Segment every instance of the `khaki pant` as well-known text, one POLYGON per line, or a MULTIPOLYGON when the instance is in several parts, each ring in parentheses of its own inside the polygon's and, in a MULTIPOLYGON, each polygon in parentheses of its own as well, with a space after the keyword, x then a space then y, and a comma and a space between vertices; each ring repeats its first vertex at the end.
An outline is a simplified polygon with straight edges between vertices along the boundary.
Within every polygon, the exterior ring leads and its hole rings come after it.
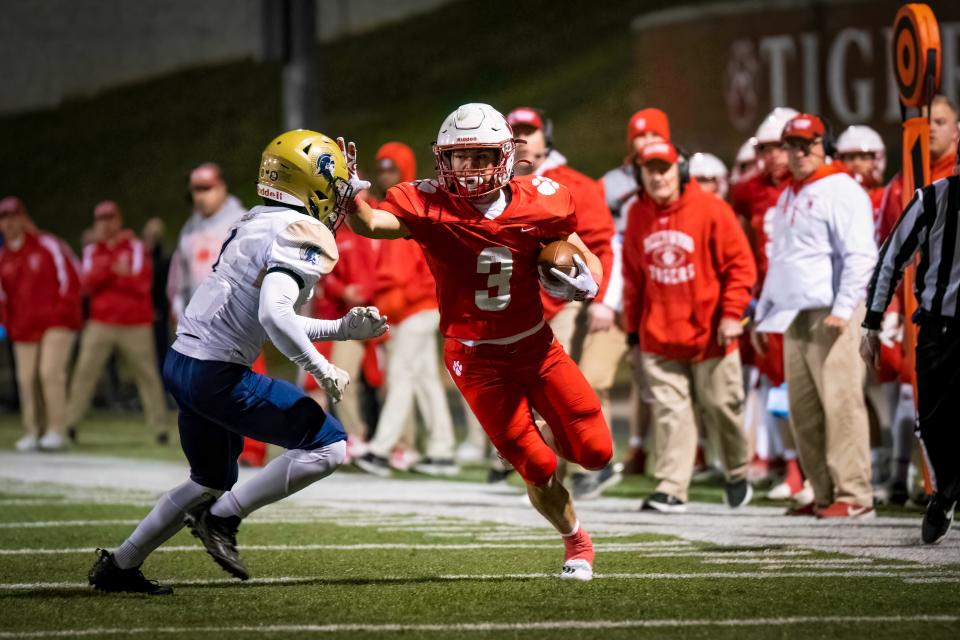
POLYGON ((869 443, 869 426, 863 392, 864 365, 858 353, 859 327, 865 312, 862 306, 853 314, 845 331, 841 334, 823 325, 823 321, 830 313, 830 309, 802 310, 784 336, 785 371, 788 387, 791 422, 802 467, 813 488, 817 505, 826 506, 837 500, 864 506, 873 505, 869 443))
POLYGON ((26 433, 39 436, 43 432, 65 433, 67 423, 67 392, 68 366, 76 333, 65 328, 51 328, 44 333, 40 342, 15 342, 13 347, 21 409, 22 424, 26 433))
POLYGON ((699 410, 709 431, 715 433, 728 481, 745 479, 749 458, 749 448, 743 429, 744 396, 739 351, 724 357, 695 362, 675 360, 644 352, 641 360, 648 390, 653 399, 652 406, 656 455, 655 476, 659 483, 656 490, 686 501, 694 466, 698 437, 695 411, 699 410))
POLYGON ((80 351, 71 382, 67 415, 70 425, 76 425, 83 419, 88 410, 97 382, 110 355, 117 349, 130 368, 135 380, 143 407, 147 424, 157 433, 167 430, 164 393, 156 361, 152 325, 115 325, 89 321, 83 332, 80 341, 80 351))
POLYGON ((368 430, 360 409, 360 386, 359 382, 363 357, 365 349, 364 343, 353 340, 350 341, 334 341, 332 345, 331 362, 348 373, 352 382, 347 386, 342 399, 336 406, 336 411, 347 433, 365 439, 368 430))
POLYGON ((428 434, 425 456, 433 458, 452 458, 454 441, 452 421, 438 367, 437 333, 439 325, 439 311, 431 310, 421 312, 407 318, 391 329, 392 336, 388 342, 387 393, 374 437, 370 443, 370 451, 378 456, 389 457, 391 450, 398 440, 411 413, 416 397, 428 434))

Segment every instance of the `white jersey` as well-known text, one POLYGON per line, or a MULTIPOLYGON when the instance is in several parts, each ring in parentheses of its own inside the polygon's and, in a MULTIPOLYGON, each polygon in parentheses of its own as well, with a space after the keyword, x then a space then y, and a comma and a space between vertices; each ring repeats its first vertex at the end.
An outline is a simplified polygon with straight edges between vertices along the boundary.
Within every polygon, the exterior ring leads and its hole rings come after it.
POLYGON ((332 232, 320 221, 287 208, 268 206, 257 206, 244 215, 231 229, 211 273, 202 283, 188 303, 178 328, 174 349, 181 353, 201 360, 237 363, 249 366, 258 356, 267 336, 259 320, 259 300, 261 283, 268 272, 281 271, 290 275, 299 285, 301 292, 297 305, 307 302, 319 277, 332 271, 338 259, 338 250, 332 232))

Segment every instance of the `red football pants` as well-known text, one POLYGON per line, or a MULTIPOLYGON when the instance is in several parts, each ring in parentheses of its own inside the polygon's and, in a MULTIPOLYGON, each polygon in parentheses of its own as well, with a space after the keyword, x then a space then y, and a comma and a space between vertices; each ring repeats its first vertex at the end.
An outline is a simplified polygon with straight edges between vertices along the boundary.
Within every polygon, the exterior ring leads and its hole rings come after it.
POLYGON ((445 340, 444 360, 455 382, 494 446, 530 485, 543 485, 553 474, 557 465, 557 456, 545 441, 534 421, 533 409, 544 418, 551 429, 557 450, 563 458, 589 469, 602 469, 612 457, 613 446, 610 431, 603 416, 599 399, 573 361, 555 339, 547 325, 536 334, 511 345, 483 345, 469 347, 454 339, 445 340))

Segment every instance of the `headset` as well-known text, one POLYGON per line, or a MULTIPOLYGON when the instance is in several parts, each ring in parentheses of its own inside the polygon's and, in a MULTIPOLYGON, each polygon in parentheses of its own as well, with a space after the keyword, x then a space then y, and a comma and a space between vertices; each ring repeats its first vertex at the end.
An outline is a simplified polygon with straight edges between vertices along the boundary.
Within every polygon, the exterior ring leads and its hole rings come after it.
POLYGON ((554 146, 553 133, 553 122, 551 118, 547 116, 546 112, 541 109, 534 109, 540 117, 543 124, 542 130, 544 136, 546 149, 549 151, 553 150, 554 146))
POLYGON ((824 116, 819 114, 815 114, 824 123, 824 133, 822 137, 822 143, 824 150, 824 154, 829 157, 834 158, 837 152, 836 143, 836 139, 834 135, 832 126, 829 120, 824 116))

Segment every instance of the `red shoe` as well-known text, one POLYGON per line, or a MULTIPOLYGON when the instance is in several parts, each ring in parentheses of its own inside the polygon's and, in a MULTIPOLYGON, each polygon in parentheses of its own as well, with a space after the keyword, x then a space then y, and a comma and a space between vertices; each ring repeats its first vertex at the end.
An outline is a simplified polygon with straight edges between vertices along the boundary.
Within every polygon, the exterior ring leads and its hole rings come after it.
POLYGON ((564 537, 565 553, 565 561, 562 569, 561 578, 585 581, 591 580, 593 576, 592 566, 594 561, 594 552, 591 539, 586 531, 581 527, 576 534, 564 537))
POLYGON ((817 517, 821 519, 839 518, 860 519, 868 519, 876 516, 876 512, 872 506, 863 506, 841 501, 836 501, 824 509, 818 510, 817 517))
POLYGON ((787 509, 784 515, 789 516, 810 516, 808 517, 818 516, 819 510, 813 502, 801 505, 796 503, 787 509))
POLYGON ((791 491, 791 496, 795 495, 803 489, 804 481, 804 476, 797 459, 786 460, 785 467, 786 471, 784 481, 789 487, 791 491))

